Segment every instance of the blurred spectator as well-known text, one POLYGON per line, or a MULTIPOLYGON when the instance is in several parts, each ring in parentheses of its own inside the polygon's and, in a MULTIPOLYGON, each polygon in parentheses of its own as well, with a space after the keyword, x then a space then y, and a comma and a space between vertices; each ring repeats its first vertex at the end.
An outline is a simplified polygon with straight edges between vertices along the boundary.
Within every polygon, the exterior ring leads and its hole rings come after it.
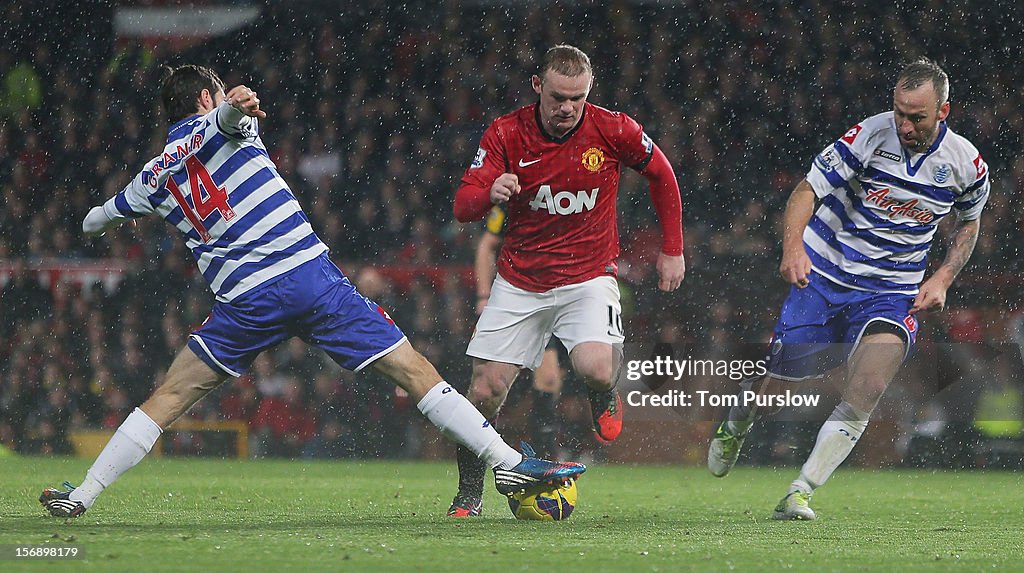
POLYGON ((250 432, 256 447, 249 449, 255 456, 266 455, 290 457, 297 457, 316 433, 313 415, 304 402, 300 385, 294 378, 288 377, 287 382, 283 383, 280 394, 265 396, 261 399, 258 409, 250 422, 250 432))
POLYGON ((234 420, 246 422, 253 419, 260 405, 260 400, 251 375, 246 375, 224 385, 224 393, 219 402, 219 408, 220 416, 227 420, 234 420))
POLYGON ((10 279, 0 292, 0 329, 0 337, 7 338, 17 334, 18 324, 32 322, 42 318, 49 311, 52 301, 50 293, 42 287, 38 278, 28 268, 24 259, 16 258, 11 261, 10 279))
MULTIPOLYGON (((32 111, 38 109, 42 103, 43 95, 40 77, 33 65, 28 61, 22 61, 10 68, 5 65, 1 69, 9 69, 3 77, 3 94, 0 98, 0 116, 15 117, 26 111, 32 111)), ((0 64, 7 64, 9 57, 0 57, 0 64)), ((39 50, 47 50, 46 45, 40 45, 39 50)), ((43 59, 42 55, 37 53, 37 59, 43 59)))
POLYGON ((357 456, 364 448, 364 421, 359 414, 361 408, 350 384, 342 380, 335 374, 324 372, 315 379, 312 401, 313 415, 316 425, 315 436, 304 448, 302 457, 313 458, 348 458, 357 456))
POLYGON ((64 388, 55 388, 48 391, 46 402, 34 410, 26 421, 26 425, 30 430, 27 436, 28 442, 26 450, 34 453, 66 455, 72 453, 71 445, 68 440, 68 433, 72 412, 71 404, 64 388))
POLYGON ((980 395, 976 408, 974 426, 984 437, 993 438, 1020 438, 1024 432, 1024 396, 1020 389, 1003 381, 986 386, 980 395))

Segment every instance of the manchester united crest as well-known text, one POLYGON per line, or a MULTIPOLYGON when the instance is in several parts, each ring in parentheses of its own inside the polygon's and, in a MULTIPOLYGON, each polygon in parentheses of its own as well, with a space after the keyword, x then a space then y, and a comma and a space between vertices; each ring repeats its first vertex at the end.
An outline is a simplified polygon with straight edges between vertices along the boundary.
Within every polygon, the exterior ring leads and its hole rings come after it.
POLYGON ((603 151, 594 147, 590 147, 582 154, 582 164, 588 171, 595 172, 600 170, 605 160, 605 156, 603 151))

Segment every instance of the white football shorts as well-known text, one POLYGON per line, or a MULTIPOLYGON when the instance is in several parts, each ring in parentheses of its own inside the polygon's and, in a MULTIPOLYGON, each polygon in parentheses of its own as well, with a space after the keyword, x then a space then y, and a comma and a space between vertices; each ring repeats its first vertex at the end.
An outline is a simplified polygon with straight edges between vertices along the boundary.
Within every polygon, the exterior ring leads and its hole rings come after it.
POLYGON ((610 276, 601 276, 582 283, 558 287, 542 293, 531 292, 514 286, 498 275, 494 281, 488 302, 482 312, 466 352, 470 357, 513 364, 534 370, 540 365, 546 345, 552 335, 559 339, 570 353, 576 345, 584 342, 623 343, 624 339, 621 317, 620 295, 616 279, 610 276))

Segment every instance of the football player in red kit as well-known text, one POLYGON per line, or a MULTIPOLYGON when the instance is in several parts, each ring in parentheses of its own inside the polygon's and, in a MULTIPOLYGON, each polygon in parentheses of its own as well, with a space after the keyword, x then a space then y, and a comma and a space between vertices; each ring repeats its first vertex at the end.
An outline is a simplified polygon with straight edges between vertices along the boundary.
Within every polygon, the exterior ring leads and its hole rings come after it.
MULTIPOLYGON (((474 358, 470 398, 487 417, 496 415, 520 369, 539 367, 547 342, 553 334, 566 346, 574 370, 588 386, 596 438, 605 443, 616 440, 622 428, 622 402, 614 388, 622 356, 623 334, 616 277, 619 246, 615 206, 622 167, 634 168, 648 180, 650 193, 662 230, 662 243, 656 266, 661 291, 677 290, 684 276, 681 197, 673 169, 662 152, 631 117, 586 102, 594 78, 588 56, 577 48, 562 44, 548 50, 531 82, 539 101, 495 120, 484 133, 476 156, 464 175, 454 201, 455 217, 463 223, 484 218, 494 204, 507 203, 508 223, 498 262, 498 273, 466 354, 474 358)), ((460 485, 448 515, 461 517, 479 515, 485 468, 468 450, 458 449, 460 485)))

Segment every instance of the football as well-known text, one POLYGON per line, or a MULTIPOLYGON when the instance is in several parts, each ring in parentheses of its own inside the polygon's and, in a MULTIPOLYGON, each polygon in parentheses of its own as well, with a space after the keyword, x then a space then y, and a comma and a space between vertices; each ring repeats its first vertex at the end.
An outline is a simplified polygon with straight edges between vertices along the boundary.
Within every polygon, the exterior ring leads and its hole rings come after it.
POLYGON ((508 501, 511 512, 519 520, 558 521, 568 519, 577 505, 578 497, 577 485, 575 480, 569 480, 565 485, 554 485, 546 484, 534 487, 508 497, 508 501))

